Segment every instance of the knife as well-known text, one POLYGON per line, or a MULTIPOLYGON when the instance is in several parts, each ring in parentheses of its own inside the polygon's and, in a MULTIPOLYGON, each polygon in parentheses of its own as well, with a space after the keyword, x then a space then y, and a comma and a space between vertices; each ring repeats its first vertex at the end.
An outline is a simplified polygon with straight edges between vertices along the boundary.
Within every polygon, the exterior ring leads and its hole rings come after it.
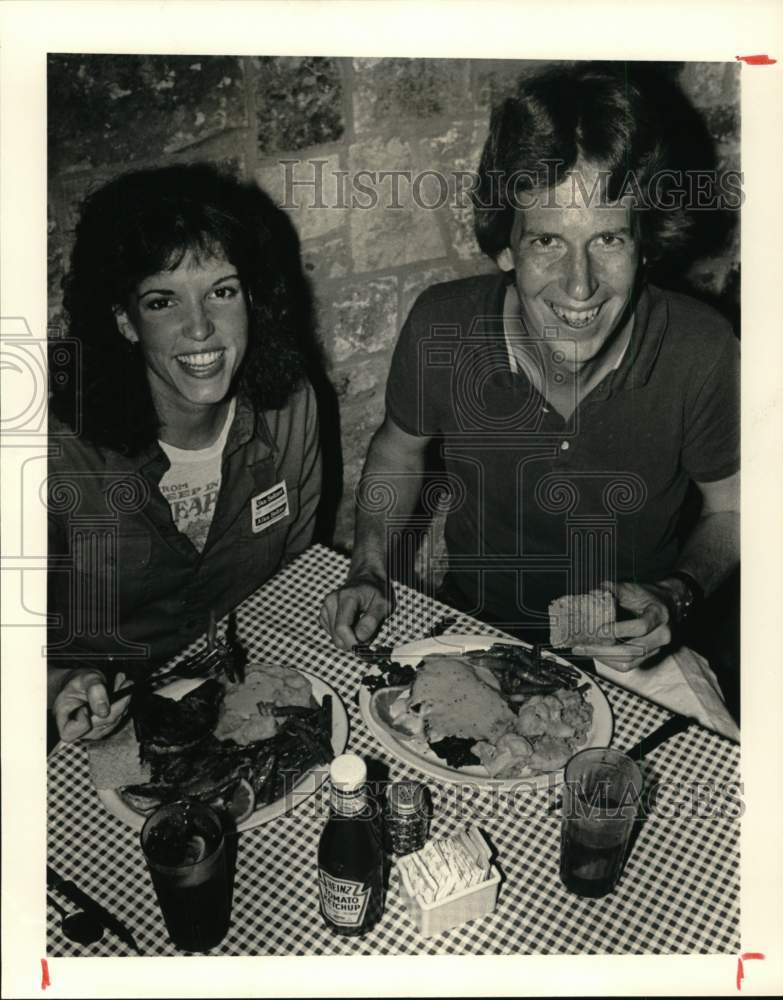
POLYGON ((697 720, 683 715, 675 715, 645 737, 632 747, 624 752, 628 757, 639 762, 652 751, 671 737, 683 731, 697 720))
POLYGON ((547 652, 551 653, 565 660, 589 675, 597 675, 593 657, 573 654, 570 647, 555 647, 550 644, 535 644, 530 651, 534 658, 539 659, 542 653, 547 652))
POLYGON ((380 646, 372 647, 370 644, 362 643, 352 645, 352 651, 355 656, 362 658, 371 660, 376 659, 386 659, 390 658, 395 647, 391 646, 380 646))
MULTIPOLYGON (((697 720, 686 716, 675 715, 662 724, 629 749, 622 752, 633 760, 638 762, 671 737, 685 730, 697 720)), ((551 813, 557 811, 562 805, 562 799, 559 795, 547 812, 551 813)))
POLYGON ((47 865, 47 884, 49 888, 59 892, 67 899, 95 917, 100 922, 102 926, 114 933, 120 940, 139 954, 141 952, 132 934, 125 925, 102 906, 84 893, 75 883, 62 877, 47 865))

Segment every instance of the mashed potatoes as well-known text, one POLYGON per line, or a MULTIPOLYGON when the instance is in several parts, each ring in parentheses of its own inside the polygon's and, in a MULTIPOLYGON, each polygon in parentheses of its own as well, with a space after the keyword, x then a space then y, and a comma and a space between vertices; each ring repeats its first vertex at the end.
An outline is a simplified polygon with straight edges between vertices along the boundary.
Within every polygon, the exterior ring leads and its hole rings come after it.
POLYGON ((275 664, 260 664, 247 666, 244 683, 226 685, 226 693, 215 733, 217 739, 231 739, 240 745, 274 736, 285 718, 259 714, 258 702, 271 706, 284 707, 288 706, 315 707, 310 681, 294 668, 275 664))

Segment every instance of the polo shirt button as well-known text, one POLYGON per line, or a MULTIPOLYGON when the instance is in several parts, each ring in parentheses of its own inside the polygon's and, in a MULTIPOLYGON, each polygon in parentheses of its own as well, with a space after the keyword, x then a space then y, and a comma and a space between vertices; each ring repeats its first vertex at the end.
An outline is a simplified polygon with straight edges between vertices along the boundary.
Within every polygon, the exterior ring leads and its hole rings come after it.
POLYGON ((568 441, 563 441, 560 446, 561 450, 565 451, 569 449, 570 445, 568 441))

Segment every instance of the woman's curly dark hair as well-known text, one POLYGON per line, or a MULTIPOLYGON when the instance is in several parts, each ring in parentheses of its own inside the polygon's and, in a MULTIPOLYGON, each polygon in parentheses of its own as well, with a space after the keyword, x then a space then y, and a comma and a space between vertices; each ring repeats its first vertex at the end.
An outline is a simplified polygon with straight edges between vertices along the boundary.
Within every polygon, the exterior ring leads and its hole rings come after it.
MULTIPOLYGON (((296 271, 299 265, 283 236, 288 220, 267 195, 253 184, 244 184, 204 163, 129 172, 88 195, 82 206, 69 272, 64 280, 64 302, 71 336, 81 343, 81 399, 76 401, 80 413, 81 433, 93 443, 134 455, 155 439, 159 425, 141 352, 129 346, 116 327, 115 311, 126 306, 130 293, 149 275, 176 268, 189 250, 201 261, 222 253, 237 270, 248 305, 248 347, 236 380, 236 388, 259 410, 281 408, 304 375, 305 365, 298 309, 293 299, 301 277, 296 271)), ((68 421, 74 400, 59 409, 55 385, 52 409, 68 421)))
MULTIPOLYGON (((625 64, 585 63, 570 67, 557 66, 521 82, 516 93, 494 109, 478 172, 478 183, 473 193, 475 231, 480 248, 493 258, 509 245, 515 206, 514 193, 555 185, 580 164, 591 163, 604 173, 606 194, 611 201, 628 191, 627 182, 630 174, 644 196, 652 179, 657 177, 655 193, 660 206, 666 206, 667 192, 675 180, 664 173, 690 165, 677 162, 676 137, 667 133, 651 79, 625 64)), ((683 207, 664 208, 649 204, 635 212, 643 254, 652 261, 668 253, 679 252, 690 240, 693 221, 683 207)))

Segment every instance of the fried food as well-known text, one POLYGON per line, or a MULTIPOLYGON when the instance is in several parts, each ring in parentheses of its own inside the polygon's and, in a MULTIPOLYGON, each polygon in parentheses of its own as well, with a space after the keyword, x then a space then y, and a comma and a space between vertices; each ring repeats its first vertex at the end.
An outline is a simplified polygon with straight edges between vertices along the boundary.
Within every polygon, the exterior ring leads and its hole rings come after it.
POLYGON ((461 657, 436 655, 424 658, 415 678, 410 701, 412 706, 421 705, 419 714, 426 719, 427 735, 431 742, 451 736, 478 740, 495 738, 510 728, 515 721, 515 715, 501 695, 478 678, 469 661, 461 657))

